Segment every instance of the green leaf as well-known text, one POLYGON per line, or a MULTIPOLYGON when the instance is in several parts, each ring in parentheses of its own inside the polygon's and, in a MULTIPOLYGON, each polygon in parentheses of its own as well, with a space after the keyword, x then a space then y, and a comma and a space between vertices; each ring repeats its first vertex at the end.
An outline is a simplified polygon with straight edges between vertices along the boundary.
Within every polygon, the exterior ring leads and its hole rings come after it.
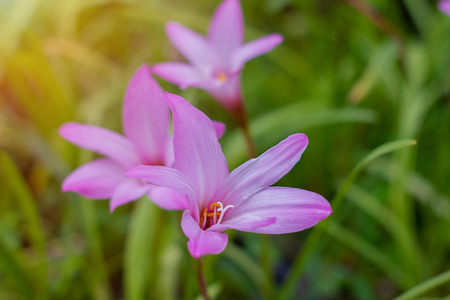
POLYGON ((157 233, 162 230, 160 220, 162 211, 147 199, 138 200, 133 212, 125 246, 124 263, 124 282, 126 299, 146 299, 145 292, 148 288, 148 284, 152 283, 158 278, 158 274, 150 274, 152 269, 156 263, 156 258, 157 246, 155 242, 157 233))
POLYGON ((407 291, 395 298, 395 300, 399 300, 414 299, 418 296, 423 294, 448 282, 450 282, 450 270, 429 279, 421 283, 407 291))
POLYGON ((34 299, 33 294, 33 290, 32 285, 28 276, 26 270, 25 266, 23 262, 25 260, 23 256, 20 251, 13 251, 7 247, 7 246, 3 241, 3 239, 0 239, 0 267, 4 270, 8 277, 14 281, 22 295, 27 299, 34 299))
MULTIPOLYGON (((376 114, 371 110, 356 108, 338 108, 312 109, 301 102, 292 105, 286 106, 252 120, 250 120, 250 132, 253 140, 258 142, 258 148, 262 149, 266 149, 274 144, 274 141, 278 142, 292 134, 317 127, 335 124, 356 123, 374 123, 376 120, 376 114)), ((245 159, 246 156, 244 139, 240 131, 236 130, 225 137, 223 143, 224 152, 230 164, 234 164, 245 159)))
POLYGON ((45 237, 41 219, 36 202, 26 182, 15 163, 6 152, 2 151, 0 153, 0 169, 1 181, 6 187, 17 202, 24 217, 28 234, 32 247, 37 259, 35 278, 37 292, 36 290, 37 297, 45 298, 47 286, 47 262, 45 241, 45 237))
MULTIPOLYGON (((309 257, 310 257, 323 232, 327 225, 333 218, 332 216, 326 220, 321 222, 314 228, 312 233, 308 237, 301 250, 298 254, 288 275, 286 280, 280 288, 279 299, 288 299, 293 292, 309 257)), ((390 142, 379 146, 373 150, 355 166, 346 179, 333 198, 331 202, 334 212, 338 211, 338 207, 349 189, 358 176, 370 162, 383 155, 407 147, 409 147, 416 144, 416 141, 408 139, 390 142)))
POLYGON ((328 222, 328 225, 325 230, 331 236, 345 244, 348 247, 352 249, 360 256, 366 259, 382 270, 398 283, 402 284, 405 278, 401 270, 392 259, 373 245, 372 245, 354 233, 343 227, 333 220, 328 222))

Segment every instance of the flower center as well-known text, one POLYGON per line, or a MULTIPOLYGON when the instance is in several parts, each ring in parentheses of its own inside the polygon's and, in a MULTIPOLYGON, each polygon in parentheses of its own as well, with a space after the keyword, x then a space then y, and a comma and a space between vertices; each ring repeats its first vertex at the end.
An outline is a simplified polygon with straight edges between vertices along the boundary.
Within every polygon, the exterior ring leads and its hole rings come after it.
POLYGON ((228 78, 227 74, 223 72, 219 72, 216 76, 216 77, 220 83, 225 83, 228 79, 228 78))
POLYGON ((210 207, 205 209, 201 217, 200 216, 200 220, 199 224, 202 229, 206 229, 212 226, 213 225, 220 224, 226 211, 230 208, 234 208, 234 205, 227 205, 225 208, 221 202, 215 202, 208 206, 210 207))

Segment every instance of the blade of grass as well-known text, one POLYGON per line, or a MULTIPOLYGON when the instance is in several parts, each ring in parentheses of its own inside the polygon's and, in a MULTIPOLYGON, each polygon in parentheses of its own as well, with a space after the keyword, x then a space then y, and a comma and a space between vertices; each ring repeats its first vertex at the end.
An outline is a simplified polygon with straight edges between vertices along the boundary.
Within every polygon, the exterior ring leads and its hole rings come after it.
POLYGON ((428 31, 430 20, 434 19, 432 18, 430 7, 427 1, 421 0, 403 0, 403 1, 413 20, 415 24, 422 36, 425 36, 428 31))
POLYGON ((392 259, 388 256, 359 236, 343 227, 334 221, 330 221, 325 230, 331 236, 340 241, 353 250, 362 257, 373 263, 373 265, 381 269, 400 285, 405 287, 405 277, 401 270, 392 259))
POLYGON ((124 282, 126 299, 146 299, 145 292, 147 289, 147 285, 151 282, 149 278, 150 270, 154 267, 155 261, 155 256, 153 244, 157 232, 161 230, 160 217, 161 211, 147 199, 141 199, 136 205, 133 212, 125 246, 124 263, 124 282))
MULTIPOLYGON (((287 136, 287 135, 317 127, 335 124, 348 123, 372 123, 376 121, 376 114, 371 110, 355 108, 342 108, 338 109, 322 108, 317 108, 313 109, 304 105, 303 103, 297 103, 295 104, 286 106, 252 120, 250 120, 250 132, 254 140, 258 142, 258 148, 266 148, 273 145, 274 141, 279 141, 287 136)), ((243 161, 246 156, 243 138, 236 129, 234 132, 230 132, 223 142, 223 148, 228 160, 232 164, 236 162, 243 161)))
POLYGON ((9 13, 2 20, 1 25, 0 50, 4 50, 4 52, 9 53, 13 52, 16 48, 18 44, 23 33, 29 25, 39 5, 40 1, 38 0, 23 0, 21 1, 13 1, 12 5, 9 9, 9 13))
POLYGON ((267 299, 273 299, 273 286, 271 280, 267 277, 267 273, 265 270, 243 251, 242 251, 234 245, 230 243, 227 247, 227 250, 222 254, 227 258, 233 263, 237 265, 241 271, 245 273, 251 280, 254 284, 260 291, 264 291, 267 299))
POLYGON ((395 298, 395 300, 400 300, 413 299, 420 295, 421 295, 427 292, 448 282, 450 282, 450 270, 447 271, 429 279, 421 283, 407 291, 395 298))
MULTIPOLYGON (((309 257, 310 257, 315 246, 320 239, 324 230, 329 222, 328 220, 332 220, 334 218, 332 217, 318 224, 309 235, 301 250, 297 255, 289 272, 284 282, 279 289, 279 299, 288 299, 293 292, 309 257)), ((357 177, 365 168, 368 164, 377 158, 388 153, 407 147, 415 145, 416 141, 408 139, 404 139, 386 143, 378 147, 373 150, 355 166, 348 176, 331 201, 334 212, 336 212, 341 202, 357 177)))
POLYGON ((13 196, 17 201, 24 218, 27 225, 28 236, 37 259, 36 269, 34 281, 36 282, 36 289, 35 294, 37 298, 45 299, 47 284, 47 275, 48 265, 46 254, 45 235, 39 211, 32 194, 28 187, 26 182, 15 163, 6 152, 2 151, 0 153, 0 170, 3 184, 8 188, 13 196))
POLYGON ((103 300, 111 299, 108 283, 108 272, 104 261, 103 252, 100 234, 97 222, 97 216, 94 204, 91 200, 80 197, 80 202, 83 224, 88 245, 90 259, 92 267, 87 275, 90 278, 89 283, 91 286, 94 299, 103 300))
POLYGON ((18 289, 25 299, 34 299, 32 285, 30 280, 28 276, 24 264, 21 262, 24 260, 23 257, 19 257, 19 251, 11 251, 5 244, 1 238, 0 240, 0 267, 7 273, 9 277, 14 279, 14 283, 17 285, 18 289))
MULTIPOLYGON (((400 250, 402 254, 408 256, 411 266, 419 270, 420 264, 423 259, 424 255, 422 254, 418 243, 413 232, 403 223, 400 220, 389 208, 381 203, 377 198, 367 191, 355 185, 349 189, 347 194, 350 201, 368 214, 382 226, 391 234, 400 250)), ((405 286, 412 286, 415 282, 414 278, 408 268, 408 272, 403 273, 404 280, 403 282, 408 284, 405 286)))

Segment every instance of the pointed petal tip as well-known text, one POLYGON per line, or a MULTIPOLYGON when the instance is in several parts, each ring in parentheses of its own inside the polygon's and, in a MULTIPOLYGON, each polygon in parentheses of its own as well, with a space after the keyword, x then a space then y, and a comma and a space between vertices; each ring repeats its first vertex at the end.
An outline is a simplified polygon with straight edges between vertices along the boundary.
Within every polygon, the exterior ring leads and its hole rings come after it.
POLYGON ((296 138, 300 141, 298 142, 302 142, 308 144, 309 142, 309 140, 306 134, 302 133, 298 133, 296 134, 292 135, 297 137, 296 138))
POLYGON ((109 212, 112 214, 117 207, 111 204, 111 200, 109 204, 109 212))
POLYGON ((172 30, 176 27, 181 26, 183 26, 177 22, 173 21, 168 21, 170 22, 167 22, 165 26, 167 32, 168 31, 172 30))
POLYGON ((67 140, 67 135, 70 134, 71 127, 78 125, 80 123, 74 122, 67 122, 63 124, 58 128, 58 134, 62 137, 67 140))
POLYGON ((282 35, 278 33, 274 33, 269 35, 272 38, 274 45, 275 43, 274 47, 283 42, 284 40, 284 39, 283 35, 282 35))
POLYGON ((150 73, 151 69, 149 65, 147 64, 143 64, 139 67, 138 67, 136 72, 134 73, 137 74, 143 72, 150 73))
POLYGON ((166 92, 165 93, 165 97, 168 104, 170 108, 171 109, 172 109, 175 102, 180 102, 184 101, 187 102, 184 98, 178 95, 172 93, 166 92))

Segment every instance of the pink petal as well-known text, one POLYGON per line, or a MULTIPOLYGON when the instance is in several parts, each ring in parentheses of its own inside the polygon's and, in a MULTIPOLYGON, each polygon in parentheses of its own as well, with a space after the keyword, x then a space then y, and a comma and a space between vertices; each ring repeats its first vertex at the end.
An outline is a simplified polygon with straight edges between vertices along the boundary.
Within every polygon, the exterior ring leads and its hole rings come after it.
POLYGON ((166 31, 169 38, 173 45, 184 55, 187 60, 208 75, 217 66, 219 59, 217 55, 211 46, 211 44, 201 35, 175 22, 169 22, 166 27, 166 31))
POLYGON ((126 138, 119 134, 110 130, 96 126, 80 124, 75 122, 70 122, 62 125, 59 129, 59 134, 68 141, 80 147, 91 150, 106 156, 126 167, 131 167, 139 163, 140 159, 136 152, 134 145, 129 142, 126 138))
MULTIPOLYGON (((198 209, 197 204, 195 201, 195 192, 194 192, 189 179, 182 173, 175 169, 167 167, 161 166, 142 166, 142 165, 133 168, 125 173, 125 177, 137 178, 148 182, 152 184, 168 188, 187 196, 189 207, 193 212, 197 212, 195 217, 198 219, 198 209)), ((158 198, 155 202, 161 202, 158 198)))
POLYGON ((204 88, 207 83, 207 79, 204 74, 197 69, 188 64, 184 63, 169 62, 165 63, 161 63, 154 65, 151 69, 153 73, 174 84, 179 85, 180 89, 184 89, 191 86, 200 88, 204 88))
POLYGON ((241 46, 243 41, 243 28, 244 24, 241 6, 238 0, 224 0, 215 11, 208 32, 208 38, 222 57, 229 58, 234 50, 241 46))
POLYGON ((173 150, 173 138, 174 137, 170 136, 167 142, 165 158, 165 166, 172 167, 175 165, 175 162, 173 150))
POLYGON ((185 234, 189 239, 188 244, 187 242, 189 251, 194 258, 198 258, 205 255, 210 254, 218 254, 222 252, 225 248, 227 244, 228 240, 227 234, 223 233, 202 230, 199 225, 194 219, 191 215, 189 210, 184 212, 181 223, 182 229, 185 234))
POLYGON ((228 166, 217 137, 216 131, 212 122, 208 117, 185 100, 177 95, 166 93, 166 97, 173 114, 173 120, 174 152, 177 169, 188 177, 194 189, 196 198, 198 202, 199 207, 202 208, 206 206, 224 177, 228 175, 228 166))
POLYGON ((125 179, 123 176, 126 170, 124 167, 109 159, 101 158, 83 165, 78 168, 69 175, 66 178, 62 184, 62 191, 66 192, 69 191, 75 192, 85 197, 92 199, 106 199, 111 197, 116 189, 125 179))
POLYGON ((323 197, 318 194, 308 191, 294 188, 280 187, 268 187, 253 195, 237 208, 228 210, 229 214, 224 216, 225 220, 215 229, 220 231, 231 228, 243 231, 270 234, 280 234, 296 232, 312 227, 320 221, 328 217, 332 212, 330 205, 323 197), (267 219, 274 218, 277 220, 270 224, 259 227, 255 227, 253 221, 255 218, 267 219))
POLYGON ((110 207, 110 212, 112 212, 118 207, 127 203, 131 202, 140 198, 145 194, 146 194, 150 187, 150 185, 134 179, 125 179, 116 189, 109 203, 110 207))
POLYGON ((215 131, 216 129, 217 138, 220 139, 223 135, 224 134, 226 129, 226 125, 224 123, 217 121, 212 121, 215 131))
POLYGON ((232 70, 237 71, 241 70, 244 64, 248 61, 267 52, 269 52, 283 41, 282 35, 278 34, 271 34, 247 43, 238 49, 233 53, 232 64, 233 65, 232 70))
POLYGON ((157 205, 162 208, 168 210, 183 210, 188 208, 187 200, 185 196, 177 192, 167 188, 158 186, 160 187, 154 187, 149 191, 148 195, 151 200, 157 205))
POLYGON ((308 143, 306 135, 300 133, 292 135, 287 138, 258 157, 250 160, 233 170, 230 174, 224 181, 217 196, 218 199, 223 199, 224 205, 232 204, 236 207, 254 193, 275 183, 293 168, 293 167, 300 159, 308 143))
POLYGON ((439 10, 440 10, 444 13, 450 16, 450 0, 442 0, 438 2, 438 6, 439 10))
POLYGON ((152 77, 148 66, 144 65, 138 69, 130 81, 126 91, 122 114, 123 128, 126 136, 135 146, 138 153, 145 164, 164 164, 164 159, 166 142, 168 138, 170 117, 170 113, 164 97, 163 91, 159 85, 152 77))

